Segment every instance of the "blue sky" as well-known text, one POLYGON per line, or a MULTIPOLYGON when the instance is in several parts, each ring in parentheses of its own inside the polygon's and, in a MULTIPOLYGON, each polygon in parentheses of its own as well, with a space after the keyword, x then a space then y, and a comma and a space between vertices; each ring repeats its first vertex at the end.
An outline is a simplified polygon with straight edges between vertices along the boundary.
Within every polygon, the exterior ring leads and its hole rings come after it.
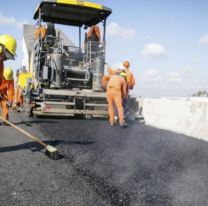
MULTIPOLYGON (((135 96, 150 97, 173 96, 181 96, 186 97, 200 90, 208 90, 208 25, 207 21, 208 17, 208 1, 202 0, 176 0, 172 1, 166 0, 136 0, 126 1, 122 0, 118 1, 106 0, 91 0, 91 2, 103 5, 112 9, 113 11, 107 22, 107 48, 106 61, 113 69, 126 60, 130 61, 131 64, 130 69, 134 74, 136 81, 135 89, 130 93, 135 96)), ((39 0, 22 0, 20 1, 12 0, 8 2, 6 1, 1 2, 0 19, 0 28, 1 34, 9 34, 15 37, 18 43, 17 57, 15 61, 9 61, 5 63, 5 67, 10 67, 15 70, 21 67, 23 57, 22 46, 23 34, 22 23, 33 24, 37 23, 33 18, 34 11, 40 2, 39 0)), ((78 29, 64 26, 56 25, 57 28, 61 28, 68 37, 76 44, 78 43, 78 29)))

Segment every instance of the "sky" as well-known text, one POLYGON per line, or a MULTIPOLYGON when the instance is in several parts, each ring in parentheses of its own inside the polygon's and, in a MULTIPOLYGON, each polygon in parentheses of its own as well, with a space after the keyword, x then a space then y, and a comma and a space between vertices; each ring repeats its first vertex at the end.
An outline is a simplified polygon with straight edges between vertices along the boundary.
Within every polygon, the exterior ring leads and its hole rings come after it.
MULTIPOLYGON (((112 9, 112 13, 107 20, 106 45, 106 61, 114 70, 126 60, 130 62, 130 69, 134 75, 136 82, 134 89, 131 93, 132 96, 139 96, 148 98, 171 97, 187 97, 199 91, 208 91, 208 8, 208 1, 204 0, 173 0, 133 0, 129 1, 123 0, 91 0, 91 2, 103 5, 112 9)), ((14 0, 10 0, 8 5, 7 1, 1 1, 0 18, 0 35, 7 34, 12 35, 17 41, 18 46, 17 51, 18 56, 15 61, 5 61, 5 67, 11 67, 14 71, 21 67, 23 59, 23 49, 22 45, 23 39, 23 24, 30 24, 35 25, 37 21, 32 18, 37 5, 42 1, 36 0, 29 1, 25 0, 18 1, 14 0)), ((60 28, 69 38, 73 42, 78 46, 78 29, 74 27, 70 27, 59 25, 55 25, 56 28, 60 28)))

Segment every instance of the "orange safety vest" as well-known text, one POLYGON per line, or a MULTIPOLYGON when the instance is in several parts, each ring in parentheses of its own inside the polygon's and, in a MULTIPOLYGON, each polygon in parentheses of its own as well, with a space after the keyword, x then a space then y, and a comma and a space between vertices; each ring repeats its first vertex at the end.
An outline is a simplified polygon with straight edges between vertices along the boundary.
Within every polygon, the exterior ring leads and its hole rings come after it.
MULTIPOLYGON (((46 29, 45 27, 40 27, 40 38, 43 39, 45 37, 46 29)), ((38 40, 39 38, 39 28, 36 28, 35 35, 35 40, 38 40)))
POLYGON ((9 101, 13 101, 14 93, 14 79, 10 80, 5 80, 5 78, 2 78, 2 80, 0 88, 0 93, 3 95, 7 95, 7 100, 9 101))
POLYGON ((3 77, 4 63, 2 62, 0 62, 0 84, 1 86, 1 82, 3 78, 3 77))

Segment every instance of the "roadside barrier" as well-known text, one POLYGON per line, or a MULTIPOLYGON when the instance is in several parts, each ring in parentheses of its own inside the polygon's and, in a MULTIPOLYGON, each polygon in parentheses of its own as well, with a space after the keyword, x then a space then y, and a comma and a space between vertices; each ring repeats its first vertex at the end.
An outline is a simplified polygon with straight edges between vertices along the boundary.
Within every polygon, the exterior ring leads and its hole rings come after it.
POLYGON ((143 99, 137 98, 136 102, 137 101, 139 105, 139 108, 143 110, 142 114, 143 114, 146 124, 155 127, 162 129, 168 130, 179 133, 198 138, 204 140, 208 141, 208 102, 204 101, 199 102, 199 101, 191 99, 182 100, 178 99, 179 100, 164 99, 166 98, 160 99, 143 99))

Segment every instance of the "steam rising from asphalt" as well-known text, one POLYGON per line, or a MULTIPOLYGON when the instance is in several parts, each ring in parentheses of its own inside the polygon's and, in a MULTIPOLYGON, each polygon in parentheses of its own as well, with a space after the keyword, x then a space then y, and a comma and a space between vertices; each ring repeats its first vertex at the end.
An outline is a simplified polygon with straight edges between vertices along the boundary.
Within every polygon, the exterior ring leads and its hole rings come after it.
POLYGON ((153 128, 137 122, 131 122, 129 129, 123 129, 118 126, 113 127, 109 126, 108 120, 59 120, 57 124, 53 124, 52 128, 50 124, 42 124, 41 128, 54 139, 59 139, 60 143, 58 149, 63 152, 66 158, 83 178, 90 183, 92 188, 111 205, 185 205, 191 205, 195 204, 204 205, 206 191, 199 188, 206 188, 206 184, 203 182, 207 180, 206 172, 208 167, 207 160, 207 143, 179 134, 153 128))

